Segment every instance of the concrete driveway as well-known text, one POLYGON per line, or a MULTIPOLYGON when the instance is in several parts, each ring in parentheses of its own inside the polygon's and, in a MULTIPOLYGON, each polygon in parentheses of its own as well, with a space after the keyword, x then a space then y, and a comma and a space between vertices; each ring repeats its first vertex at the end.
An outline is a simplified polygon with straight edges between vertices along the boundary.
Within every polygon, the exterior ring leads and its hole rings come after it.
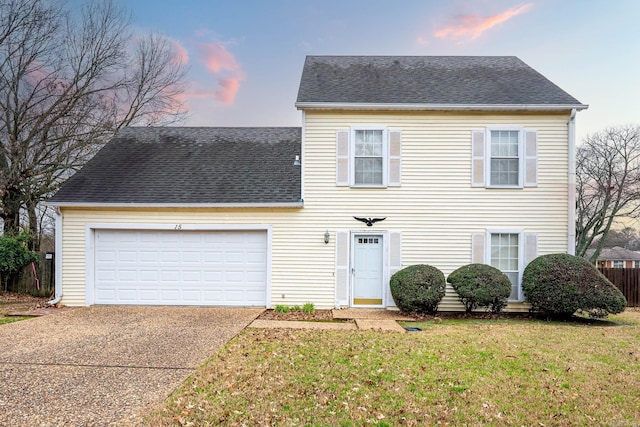
POLYGON ((143 415, 160 403, 198 367, 261 313, 261 309, 188 307, 149 307, 95 306, 13 323, 0 326, 0 426, 123 425, 138 425, 143 415))

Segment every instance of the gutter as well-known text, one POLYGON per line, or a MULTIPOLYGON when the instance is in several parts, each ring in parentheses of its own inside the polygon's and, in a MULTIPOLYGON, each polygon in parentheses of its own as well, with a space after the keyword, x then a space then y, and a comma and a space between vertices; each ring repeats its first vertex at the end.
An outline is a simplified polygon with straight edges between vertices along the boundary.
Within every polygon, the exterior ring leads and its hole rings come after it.
POLYGON ((268 203, 135 203, 117 202, 113 203, 91 202, 75 202, 53 201, 45 202, 46 206, 67 207, 84 207, 91 208, 95 207, 114 208, 223 208, 227 209, 234 208, 304 208, 304 200, 298 202, 268 203))
POLYGON ((306 109, 325 110, 396 110, 409 111, 413 110, 418 111, 538 111, 542 112, 547 111, 565 111, 569 110, 576 111, 587 109, 589 106, 585 104, 551 104, 547 105, 539 104, 439 104, 417 103, 352 103, 330 102, 295 102, 296 109, 302 110, 306 109))
POLYGON ((63 295, 62 292, 62 212, 57 206, 55 209, 55 282, 55 288, 54 299, 46 302, 49 305, 55 305, 59 303, 63 295))
POLYGON ((571 255, 575 255, 576 235, 576 153, 575 128, 576 108, 571 110, 571 114, 568 123, 568 208, 568 228, 567 253, 571 255))

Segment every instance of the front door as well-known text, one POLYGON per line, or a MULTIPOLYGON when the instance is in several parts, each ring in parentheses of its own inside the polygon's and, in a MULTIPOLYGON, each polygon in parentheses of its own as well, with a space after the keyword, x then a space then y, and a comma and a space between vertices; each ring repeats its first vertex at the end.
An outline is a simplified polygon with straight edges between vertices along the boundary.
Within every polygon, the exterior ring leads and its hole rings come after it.
POLYGON ((352 302, 353 306, 383 306, 383 235, 354 235, 353 278, 353 282, 352 302))

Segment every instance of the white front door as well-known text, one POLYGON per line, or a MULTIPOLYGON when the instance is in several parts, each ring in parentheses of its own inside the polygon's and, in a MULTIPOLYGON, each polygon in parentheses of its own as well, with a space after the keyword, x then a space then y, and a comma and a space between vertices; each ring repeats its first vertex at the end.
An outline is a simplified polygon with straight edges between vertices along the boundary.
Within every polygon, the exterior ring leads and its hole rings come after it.
POLYGON ((353 264, 352 269, 353 275, 352 306, 383 306, 383 235, 354 235, 354 241, 353 264))

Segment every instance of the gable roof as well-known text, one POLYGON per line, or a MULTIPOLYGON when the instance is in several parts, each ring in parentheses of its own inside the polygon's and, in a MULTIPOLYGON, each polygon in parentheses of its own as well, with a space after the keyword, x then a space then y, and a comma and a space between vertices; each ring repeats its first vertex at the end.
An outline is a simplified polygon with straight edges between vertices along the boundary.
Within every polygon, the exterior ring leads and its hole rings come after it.
POLYGON ((160 205, 171 204, 190 205, 282 205, 301 206, 301 167, 294 165, 295 156, 301 154, 301 128, 218 128, 174 127, 133 127, 123 129, 108 143, 50 199, 49 203, 56 205, 160 205))
MULTIPOLYGON (((603 248, 598 257, 598 260, 640 260, 640 253, 617 246, 612 248, 603 248)), ((590 258, 593 253, 594 253, 595 249, 588 249, 585 254, 585 258, 590 258)))
POLYGON ((485 109, 526 110, 583 109, 587 107, 516 57, 512 56, 308 56, 305 62, 296 104, 299 109, 316 108, 377 108, 387 108, 391 106, 418 109, 485 109))

